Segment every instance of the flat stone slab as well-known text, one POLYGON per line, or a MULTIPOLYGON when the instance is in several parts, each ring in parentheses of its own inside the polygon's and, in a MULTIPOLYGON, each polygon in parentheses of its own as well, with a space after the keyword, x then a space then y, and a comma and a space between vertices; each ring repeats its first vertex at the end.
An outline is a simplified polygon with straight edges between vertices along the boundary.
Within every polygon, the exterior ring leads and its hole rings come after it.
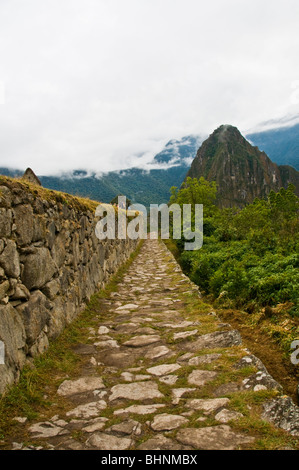
POLYGON ((91 433, 102 430, 105 426, 108 420, 108 419, 103 417, 99 417, 92 420, 90 420, 89 424, 81 429, 86 432, 91 433))
POLYGON ((209 364, 215 361, 221 357, 222 356, 221 354, 211 353, 212 354, 207 354, 200 356, 192 357, 188 362, 189 365, 194 365, 196 366, 202 364, 209 364))
POLYGON ((92 377, 86 376, 88 377, 83 377, 76 380, 65 380, 59 387, 56 394, 63 396, 70 396, 76 394, 92 391, 105 388, 103 381, 100 377, 92 377))
POLYGON ((128 438, 123 438, 118 437, 108 434, 99 432, 92 435, 86 442, 87 446, 96 448, 99 450, 126 450, 130 448, 133 444, 132 439, 128 438))
POLYGON ((135 361, 134 357, 133 355, 126 352, 117 352, 114 350, 107 354, 107 352, 101 351, 100 356, 99 354, 100 361, 106 365, 107 366, 119 368, 124 369, 132 365, 135 361))
POLYGON ((159 391, 156 383, 147 381, 149 382, 141 382, 126 384, 121 384, 113 386, 111 390, 111 394, 109 398, 110 402, 117 399, 142 400, 152 399, 157 398, 162 398, 163 394, 159 391))
POLYGON ((66 413, 66 416, 85 419, 94 417, 99 416, 100 412, 104 409, 106 409, 107 405, 105 401, 104 400, 100 400, 96 402, 91 402, 86 404, 80 405, 72 410, 66 413))
POLYGON ((198 332, 198 330, 197 329, 193 329, 195 330, 180 332, 173 335, 174 340, 183 339, 185 339, 192 336, 196 335, 198 332))
POLYGON ((213 399, 191 399, 187 400, 186 407, 193 410, 203 410, 205 415, 206 414, 210 414, 222 408, 228 404, 230 400, 227 398, 217 398, 213 399))
POLYGON ((131 322, 127 323, 122 323, 118 325, 115 327, 115 331, 123 333, 128 333, 128 334, 132 333, 136 331, 136 324, 131 322))
POLYGON ((228 425, 220 425, 218 426, 200 428, 187 428, 178 431, 176 438, 179 442, 185 445, 190 446, 198 450, 236 450, 241 446, 253 443, 255 439, 233 431, 228 425))
POLYGON ((193 342, 185 345, 185 348, 190 351, 197 351, 203 349, 209 349, 224 348, 233 346, 237 346, 242 344, 242 339, 240 333, 236 330, 232 330, 228 331, 219 331, 201 336, 200 338, 193 342))
POLYGON ((131 303, 133 304, 126 304, 115 309, 116 312, 127 310, 133 310, 139 308, 139 305, 135 304, 131 303))
POLYGON ((122 415, 127 414, 127 413, 144 415, 156 413, 157 410, 166 406, 167 405, 161 404, 154 404, 152 405, 133 405, 124 409, 121 409, 114 411, 114 415, 122 415))
POLYGON ((120 348, 120 347, 116 340, 114 340, 110 339, 112 340, 107 340, 101 341, 94 343, 94 346, 104 349, 116 349, 120 348))
POLYGON ((154 308, 156 307, 171 306, 172 302, 172 300, 168 300, 170 299, 166 300, 160 300, 150 301, 149 303, 149 307, 153 307, 154 308))
POLYGON ((134 420, 130 419, 123 421, 122 423, 116 424, 107 429, 107 431, 112 432, 123 435, 132 435, 132 434, 136 435, 140 435, 142 431, 142 427, 140 423, 134 420))
POLYGON ((124 346, 131 347, 141 347, 156 343, 160 341, 161 340, 160 336, 156 335, 142 335, 138 336, 135 336, 129 340, 123 343, 124 346))
POLYGON ((237 420, 243 417, 244 415, 241 413, 226 409, 223 409, 215 415, 215 420, 225 424, 231 421, 237 420))
POLYGON ((150 327, 141 327, 136 330, 136 333, 143 335, 152 335, 157 333, 158 332, 154 329, 150 327))
POLYGON ((136 327, 137 329, 139 324, 143 324, 145 321, 145 319, 143 317, 137 316, 135 317, 131 317, 131 323, 132 321, 135 325, 135 330, 133 331, 136 331, 136 327))
POLYGON ((194 370, 188 377, 188 383, 193 384, 198 386, 202 386, 216 378, 218 374, 217 372, 202 370, 194 370))
POLYGON ((34 438, 38 439, 41 438, 45 438, 56 437, 56 436, 69 434, 69 431, 49 421, 45 422, 42 422, 34 424, 30 426, 29 430, 33 435, 34 433, 34 438))
POLYGON ((176 429, 189 422, 189 420, 188 419, 184 417, 179 415, 171 414, 163 413, 165 414, 160 414, 155 416, 153 421, 151 422, 150 427, 155 431, 169 431, 175 429, 176 429))
POLYGON ((156 346, 146 353, 145 356, 146 359, 157 359, 166 355, 171 352, 170 349, 165 346, 156 346))
POLYGON ((182 450, 184 447, 181 446, 176 442, 169 438, 167 438, 162 434, 154 437, 141 444, 138 448, 138 450, 182 450))
POLYGON ((152 377, 150 375, 138 374, 134 374, 130 372, 123 372, 121 375, 122 378, 127 382, 135 382, 139 381, 150 380, 152 377))
POLYGON ((194 322, 190 321, 182 321, 178 323, 163 323, 159 326, 161 326, 165 328, 170 328, 175 329, 186 328, 194 325, 194 322))
POLYGON ((178 364, 162 364, 164 365, 155 366, 147 369, 147 372, 155 376, 163 376, 169 374, 170 374, 181 368, 182 367, 178 364))

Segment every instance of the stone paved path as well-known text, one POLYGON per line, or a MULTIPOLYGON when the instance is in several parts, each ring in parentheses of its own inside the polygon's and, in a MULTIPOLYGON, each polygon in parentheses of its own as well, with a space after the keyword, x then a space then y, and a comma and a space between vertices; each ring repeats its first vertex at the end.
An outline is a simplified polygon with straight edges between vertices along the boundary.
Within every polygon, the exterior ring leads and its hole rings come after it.
MULTIPOLYGON (((255 448, 257 435, 247 426, 252 413, 256 419, 257 408, 253 396, 267 397, 271 411, 281 394, 281 387, 272 378, 259 360, 243 347, 239 333, 220 321, 210 307, 202 302, 197 288, 184 275, 163 243, 149 240, 144 243, 138 256, 131 265, 117 291, 112 293, 106 304, 109 308, 104 323, 99 323, 97 329, 92 330, 88 344, 79 346, 76 351, 84 356, 85 362, 81 376, 63 380, 56 393, 68 402, 67 411, 52 417, 48 421, 27 424, 31 442, 30 446, 15 442, 14 448, 31 448, 32 443, 42 448, 119 450, 136 449, 145 450, 238 449, 255 448), (240 406, 235 397, 243 397, 246 393, 251 397, 240 406)), ((290 430, 295 435, 299 428, 290 430)))

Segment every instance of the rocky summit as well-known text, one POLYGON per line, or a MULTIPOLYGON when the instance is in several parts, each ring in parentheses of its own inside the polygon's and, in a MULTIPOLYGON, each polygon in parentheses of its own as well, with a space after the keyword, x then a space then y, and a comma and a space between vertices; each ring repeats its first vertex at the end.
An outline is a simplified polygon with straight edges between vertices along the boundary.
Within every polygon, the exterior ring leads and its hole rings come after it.
POLYGON ((289 437, 294 441, 299 437, 298 408, 290 399, 284 397, 281 387, 270 375, 262 363, 246 349, 238 332, 222 322, 210 306, 203 301, 197 287, 184 275, 173 257, 161 241, 147 240, 114 290, 101 299, 94 312, 94 327, 90 329, 87 344, 77 344, 72 348, 80 358, 80 370, 73 375, 61 373, 51 379, 55 386, 48 411, 41 418, 28 421, 24 416, 16 416, 14 429, 0 445, 7 449, 108 450, 218 450, 255 449, 275 447, 286 448, 289 437))
POLYGON ((252 146, 241 134, 236 127, 229 125, 223 125, 218 128, 203 142, 196 155, 186 176, 186 177, 197 178, 203 177, 209 181, 216 181, 218 190, 217 195, 217 206, 222 207, 242 207, 246 204, 253 202, 255 198, 265 198, 271 190, 278 192, 282 187, 287 188, 289 182, 295 186, 297 195, 299 195, 299 172, 292 167, 287 165, 279 166, 271 161, 265 152, 261 152, 256 146, 252 146))

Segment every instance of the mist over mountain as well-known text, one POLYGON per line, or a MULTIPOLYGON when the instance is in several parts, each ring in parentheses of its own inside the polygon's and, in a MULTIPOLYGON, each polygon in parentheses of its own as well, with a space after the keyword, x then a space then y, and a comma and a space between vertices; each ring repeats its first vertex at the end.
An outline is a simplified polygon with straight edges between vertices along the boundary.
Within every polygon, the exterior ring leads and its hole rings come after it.
POLYGON ((203 141, 204 137, 197 135, 189 135, 182 138, 178 140, 174 139, 170 141, 166 144, 164 149, 154 157, 154 162, 161 163, 172 164, 176 164, 180 166, 190 166, 199 147, 203 141))
MULTIPOLYGON (((156 155, 153 160, 148 169, 138 168, 130 168, 126 170, 114 171, 100 175, 88 172, 83 169, 59 176, 46 176, 38 175, 43 186, 51 189, 91 198, 95 200, 108 203, 116 196, 120 194, 124 195, 131 200, 132 203, 137 203, 145 205, 167 203, 169 199, 171 186, 180 186, 187 172, 199 146, 203 138, 191 135, 186 136, 181 139, 174 139, 168 142, 163 150, 156 155)), ((9 176, 22 176, 23 171, 4 168, 0 168, 0 173, 9 176)))

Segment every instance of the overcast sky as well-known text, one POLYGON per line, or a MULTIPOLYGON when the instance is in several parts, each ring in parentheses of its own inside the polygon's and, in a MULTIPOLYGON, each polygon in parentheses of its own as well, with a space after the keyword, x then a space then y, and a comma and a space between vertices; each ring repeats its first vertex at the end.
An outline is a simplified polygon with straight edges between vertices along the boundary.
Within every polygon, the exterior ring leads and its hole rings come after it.
POLYGON ((38 174, 53 174, 79 168, 100 171, 119 169, 150 161, 168 140, 191 134, 209 134, 222 123, 235 125, 244 133, 265 121, 299 113, 299 0, 42 0, 0 0, 0 165, 23 169, 29 166, 38 174))

